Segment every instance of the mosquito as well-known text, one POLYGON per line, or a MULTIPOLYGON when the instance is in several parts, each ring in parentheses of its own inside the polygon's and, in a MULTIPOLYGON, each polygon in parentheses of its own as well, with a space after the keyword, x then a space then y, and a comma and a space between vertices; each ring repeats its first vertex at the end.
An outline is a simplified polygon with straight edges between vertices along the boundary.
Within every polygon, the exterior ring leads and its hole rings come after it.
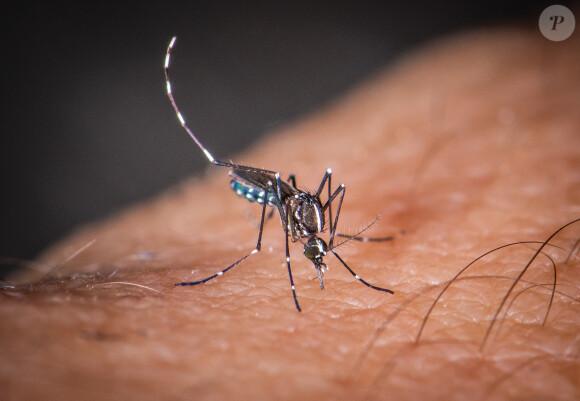
POLYGON ((205 155, 211 164, 230 168, 230 186, 239 196, 262 205, 257 244, 252 251, 222 270, 199 281, 175 283, 176 286, 192 286, 204 283, 224 274, 260 251, 267 206, 272 208, 269 218, 277 209, 285 236, 286 263, 293 299, 297 310, 301 313, 291 269, 291 261, 289 249, 289 240, 302 242, 304 255, 312 262, 317 273, 321 289, 324 289, 323 276, 328 267, 323 259, 330 251, 349 272, 361 283, 372 289, 393 294, 392 290, 370 284, 353 271, 335 250, 337 246, 349 240, 368 241, 389 241, 394 237, 371 238, 335 233, 345 193, 345 184, 340 184, 333 192, 331 183, 332 169, 327 169, 318 188, 314 193, 297 189, 295 176, 291 175, 287 181, 281 180, 279 172, 217 160, 200 141, 187 125, 177 105, 173 96, 169 74, 170 57, 177 38, 173 37, 167 49, 164 69, 168 97, 181 125, 205 155), (327 221, 330 235, 328 244, 318 235, 326 229, 327 221), (321 195, 326 186, 329 198, 324 203, 321 199, 321 195), (332 205, 336 200, 338 204, 334 221, 332 215, 332 205), (335 237, 347 238, 335 246, 335 237))

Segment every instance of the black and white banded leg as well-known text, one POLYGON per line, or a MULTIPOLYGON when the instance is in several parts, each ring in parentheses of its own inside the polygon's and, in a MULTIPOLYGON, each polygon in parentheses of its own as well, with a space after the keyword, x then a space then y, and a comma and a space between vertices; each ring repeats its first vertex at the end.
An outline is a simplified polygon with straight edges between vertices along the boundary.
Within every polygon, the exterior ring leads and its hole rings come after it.
POLYGON ((369 283, 363 279, 347 265, 345 261, 341 258, 335 250, 334 243, 334 239, 336 235, 336 229, 338 222, 339 217, 346 188, 344 184, 340 185, 333 195, 332 199, 340 193, 335 219, 331 230, 329 244, 329 248, 334 255, 349 272, 359 281, 366 286, 373 289, 380 291, 389 293, 394 294, 392 290, 385 288, 376 286, 369 283))
POLYGON ((209 162, 215 165, 245 170, 265 173, 270 174, 275 174, 274 171, 236 164, 215 159, 209 151, 198 139, 188 126, 174 99, 170 80, 169 71, 171 53, 177 37, 173 37, 167 49, 164 67, 166 82, 166 86, 167 94, 174 110, 179 120, 181 125, 184 129, 195 142, 200 149, 202 150, 209 162))
POLYGON ((258 253, 261 249, 261 242, 264 224, 265 218, 265 213, 267 205, 266 201, 262 206, 261 218, 260 222, 258 238, 256 246, 251 252, 246 255, 224 269, 212 275, 201 280, 190 282, 182 282, 174 284, 177 286, 192 286, 202 284, 215 278, 221 276, 233 268, 238 265, 252 255, 258 253))

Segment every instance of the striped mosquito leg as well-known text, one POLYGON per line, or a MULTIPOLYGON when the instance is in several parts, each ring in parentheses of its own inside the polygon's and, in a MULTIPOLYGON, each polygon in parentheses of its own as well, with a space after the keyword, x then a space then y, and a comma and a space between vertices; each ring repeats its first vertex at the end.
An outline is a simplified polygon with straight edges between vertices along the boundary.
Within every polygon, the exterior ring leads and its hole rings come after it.
POLYGON ((217 273, 198 281, 176 283, 175 286, 191 286, 201 284, 211 280, 222 275, 239 264, 252 255, 258 253, 261 248, 261 242, 263 230, 265 219, 265 211, 267 206, 267 202, 264 202, 262 206, 261 221, 260 220, 259 233, 257 243, 255 248, 249 253, 226 268, 217 273))
POLYGON ((166 54, 164 67, 166 84, 167 94, 172 106, 181 125, 188 134, 195 142, 200 149, 202 150, 209 162, 215 165, 252 171, 274 174, 275 172, 273 171, 235 164, 233 163, 225 162, 215 159, 209 151, 199 140, 193 132, 188 126, 183 116, 178 107, 173 95, 169 72, 171 53, 175 44, 176 37, 173 37, 167 49, 166 54))
POLYGON ((323 208, 323 212, 328 208, 329 218, 329 227, 331 232, 333 231, 332 220, 332 210, 331 203, 332 205, 331 192, 331 177, 333 172, 331 168, 328 168, 326 171, 317 191, 316 192, 316 196, 319 196, 324 188, 325 184, 327 184, 328 192, 328 199, 323 208))
POLYGON ((329 228, 331 233, 335 231, 333 224, 332 208, 331 193, 331 184, 332 170, 333 169, 329 168, 327 169, 328 179, 327 191, 328 193, 328 204, 329 224, 329 228))
POLYGON ((291 183, 292 187, 297 188, 296 179, 294 174, 290 174, 288 179, 287 182, 291 183))
POLYGON ((337 189, 331 196, 329 201, 333 200, 340 194, 335 218, 331 233, 330 232, 329 248, 331 251, 347 270, 359 281, 363 284, 370 288, 380 291, 387 292, 393 294, 394 292, 389 289, 372 285, 363 279, 349 267, 346 263, 336 252, 333 245, 336 234, 336 229, 341 210, 343 200, 345 193, 345 187, 342 183, 337 189))
POLYGON ((330 197, 328 201, 328 206, 329 208, 331 203, 340 193, 340 196, 334 221, 334 222, 330 221, 330 233, 329 248, 332 249, 333 247, 334 239, 336 234, 336 230, 339 217, 341 210, 343 200, 345 193, 345 185, 341 184, 330 197))
POLYGON ((391 294, 395 294, 392 290, 385 288, 376 286, 369 283, 363 279, 348 266, 345 262, 334 250, 335 249, 331 249, 332 252, 347 270, 359 281, 366 286, 375 290, 386 292, 391 294))
POLYGON ((275 173, 276 183, 276 189, 270 181, 268 184, 268 189, 274 194, 276 206, 277 206, 280 214, 283 227, 284 228, 285 238, 286 262, 291 288, 292 293, 296 308, 301 313, 301 309, 298 302, 290 264, 289 240, 288 225, 289 221, 288 212, 288 204, 285 209, 282 205, 280 197, 280 177, 279 173, 275 173))
POLYGON ((291 286, 291 289, 296 308, 300 312, 302 312, 297 299, 295 287, 292 274, 290 262, 289 242, 288 227, 288 212, 285 215, 285 233, 286 233, 285 237, 286 261, 289 278, 291 286))
MULTIPOLYGON (((320 195, 323 189, 325 184, 326 184, 327 180, 330 181, 330 178, 333 172, 331 168, 328 168, 323 178, 315 195, 318 196, 320 195)), ((329 189, 329 196, 330 194, 330 187, 329 189)))
POLYGON ((192 282, 184 282, 176 283, 175 286, 192 286, 204 283, 224 274, 228 271, 242 262, 250 256, 258 252, 258 251, 259 250, 255 249, 253 251, 246 255, 245 256, 226 268, 219 272, 201 280, 192 282))
POLYGON ((197 138, 187 125, 173 97, 169 74, 169 69, 171 52, 176 41, 176 37, 174 36, 171 41, 167 49, 164 68, 166 81, 167 94, 175 112, 182 126, 193 140, 195 141, 198 146, 204 153, 208 160, 212 163, 216 162, 215 158, 210 153, 197 138))

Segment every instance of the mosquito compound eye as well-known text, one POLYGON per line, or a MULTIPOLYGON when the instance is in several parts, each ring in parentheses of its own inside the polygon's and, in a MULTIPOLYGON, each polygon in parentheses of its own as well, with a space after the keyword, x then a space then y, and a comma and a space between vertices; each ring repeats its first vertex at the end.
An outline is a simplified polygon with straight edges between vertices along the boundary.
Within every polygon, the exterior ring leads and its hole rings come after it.
POLYGON ((304 253, 307 258, 311 260, 319 259, 326 255, 328 247, 325 241, 317 237, 314 237, 307 242, 304 246, 304 253))

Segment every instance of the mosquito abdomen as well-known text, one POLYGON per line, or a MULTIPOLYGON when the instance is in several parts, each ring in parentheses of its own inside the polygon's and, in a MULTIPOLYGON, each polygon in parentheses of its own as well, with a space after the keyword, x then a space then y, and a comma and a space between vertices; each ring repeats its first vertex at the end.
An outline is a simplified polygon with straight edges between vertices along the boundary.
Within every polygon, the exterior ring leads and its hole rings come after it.
MULTIPOLYGON (((245 184, 232 179, 230 183, 231 188, 239 196, 243 197, 251 202, 256 202, 259 204, 263 204, 266 196, 266 192, 264 189, 245 184)), ((275 197, 273 193, 269 192, 268 191, 267 202, 269 206, 275 206, 275 197)))

